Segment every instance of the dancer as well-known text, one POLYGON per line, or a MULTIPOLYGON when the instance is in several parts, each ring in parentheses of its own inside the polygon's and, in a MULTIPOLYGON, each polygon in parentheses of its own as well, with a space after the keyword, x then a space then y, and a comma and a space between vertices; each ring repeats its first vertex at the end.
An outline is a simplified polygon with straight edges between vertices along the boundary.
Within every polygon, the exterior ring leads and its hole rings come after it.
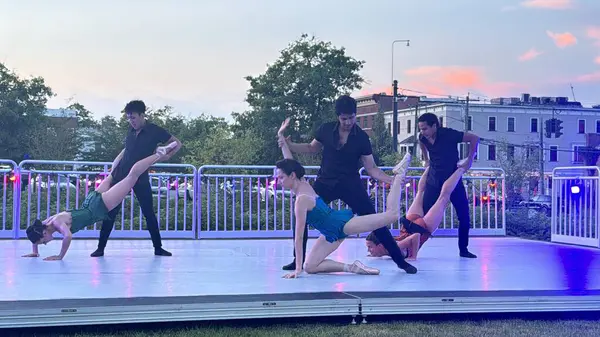
POLYGON ((38 245, 46 244, 52 240, 54 231, 63 234, 62 247, 59 255, 49 256, 43 260, 62 260, 67 252, 73 234, 86 227, 95 223, 106 219, 110 210, 118 206, 130 192, 140 176, 152 165, 158 161, 164 159, 178 144, 174 142, 166 146, 157 148, 156 153, 134 164, 127 176, 115 185, 111 187, 112 176, 107 177, 96 190, 89 193, 79 209, 59 213, 48 218, 43 221, 36 219, 32 225, 27 228, 26 235, 33 244, 33 253, 25 255, 23 257, 39 257, 38 245))
MULTIPOLYGON (((134 164, 138 161, 152 155, 159 144, 168 144, 176 141, 177 145, 162 161, 166 161, 181 149, 181 142, 163 128, 146 120, 145 114, 146 110, 145 102, 138 100, 130 101, 125 107, 124 111, 131 127, 126 136, 124 149, 114 160, 111 173, 111 180, 113 185, 126 177, 134 164)), ((153 203, 153 196, 148 172, 143 172, 139 177, 137 182, 133 187, 133 191, 138 201, 154 246, 154 254, 158 256, 172 256, 171 253, 162 248, 161 237, 153 203)), ((115 219, 121 207, 110 208, 108 217, 102 222, 97 249, 90 256, 99 257, 104 256, 104 251, 109 237, 114 225, 115 219)))
MULTIPOLYGON (((466 171, 470 169, 478 147, 479 137, 471 133, 458 131, 450 128, 441 127, 437 116, 432 113, 425 113, 418 118, 418 125, 420 132, 420 146, 427 166, 429 166, 429 171, 423 197, 423 208, 426 213, 433 207, 441 192, 443 184, 454 172, 459 161, 458 147, 460 143, 469 143, 469 152, 465 159, 458 164, 466 171)), ((459 181, 451 192, 449 199, 454 206, 459 221, 458 236, 459 256, 467 258, 476 258, 477 256, 468 251, 469 232, 470 226, 469 204, 463 182, 459 181)))
MULTIPOLYGON (((338 121, 322 124, 318 130, 314 140, 310 143, 302 144, 293 143, 286 138, 278 138, 280 147, 285 143, 293 153, 322 153, 320 168, 318 176, 313 185, 314 189, 326 204, 338 199, 346 203, 353 212, 358 215, 376 214, 376 211, 359 174, 359 169, 361 165, 365 168, 366 173, 374 179, 391 185, 394 179, 382 171, 375 163, 368 134, 356 124, 357 103, 353 98, 347 95, 343 95, 336 100, 335 109, 338 121)), ((377 237, 387 249, 396 265, 409 273, 417 273, 416 268, 406 262, 391 233, 387 226, 384 225, 374 231, 377 237)), ((306 246, 308 237, 308 227, 304 227, 302 257, 305 261, 306 246)), ((296 266, 296 251, 294 252, 295 261, 283 267, 284 270, 294 270, 296 266)), ((294 238, 299 234, 294 230, 294 238)))
MULTIPOLYGON (((351 264, 345 264, 326 258, 335 251, 347 236, 370 231, 396 221, 399 216, 399 201, 407 168, 410 162, 410 157, 408 153, 393 170, 395 176, 387 200, 387 210, 382 213, 354 217, 352 210, 332 210, 304 178, 305 169, 293 156, 286 143, 283 141, 282 152, 285 159, 278 161, 276 165, 278 181, 287 189, 291 189, 296 196, 295 206, 296 234, 295 240, 296 262, 295 271, 284 275, 285 278, 298 278, 304 268, 308 274, 319 273, 344 272, 372 275, 379 275, 379 270, 366 266, 358 260, 351 264), (321 233, 304 263, 302 254, 305 228, 308 222, 321 233)), ((289 117, 282 124, 278 132, 278 137, 284 140, 284 132, 289 123, 289 117)))
MULTIPOLYGON (((445 209, 449 202, 452 194, 465 171, 463 161, 459 161, 457 170, 444 182, 439 196, 433 206, 425 214, 423 208, 423 200, 427 184, 427 179, 430 167, 426 168, 418 184, 417 192, 410 207, 405 216, 402 217, 400 221, 402 224, 401 234, 396 238, 398 247, 405 253, 407 260, 416 260, 418 251, 437 229, 443 220, 445 209)), ((366 239, 366 244, 370 256, 378 257, 382 256, 389 255, 386 249, 379 242, 372 232, 366 239)))

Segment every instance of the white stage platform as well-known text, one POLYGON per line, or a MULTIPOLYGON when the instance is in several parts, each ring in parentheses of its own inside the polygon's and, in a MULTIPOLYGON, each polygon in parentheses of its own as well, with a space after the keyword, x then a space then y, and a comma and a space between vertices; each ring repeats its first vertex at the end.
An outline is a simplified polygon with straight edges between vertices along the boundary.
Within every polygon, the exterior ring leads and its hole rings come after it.
POLYGON ((348 239, 332 257, 350 263, 357 259, 382 270, 380 276, 367 276, 347 274, 325 275, 304 275, 299 279, 283 279, 281 267, 292 260, 292 240, 236 240, 164 241, 164 247, 174 253, 174 257, 154 257, 150 240, 110 240, 104 258, 92 258, 88 255, 96 248, 97 240, 74 240, 64 261, 43 261, 42 257, 57 254, 60 249, 60 239, 40 248, 41 258, 21 258, 31 247, 27 241, 0 240, 0 280, 0 328, 207 320, 331 316, 348 316, 349 320, 375 315, 434 313, 473 313, 551 311, 587 311, 600 310, 600 250, 507 238, 471 238, 470 247, 479 259, 467 259, 458 257, 457 239, 436 237, 427 242, 415 264, 419 271, 414 275, 409 275, 396 268, 389 258, 368 258, 363 239, 348 239))

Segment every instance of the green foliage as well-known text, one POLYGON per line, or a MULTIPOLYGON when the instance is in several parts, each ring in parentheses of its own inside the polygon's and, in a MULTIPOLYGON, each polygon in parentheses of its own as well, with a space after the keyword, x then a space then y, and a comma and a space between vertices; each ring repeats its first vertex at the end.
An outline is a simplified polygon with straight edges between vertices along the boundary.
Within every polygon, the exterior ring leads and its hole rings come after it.
POLYGON ((36 133, 43 129, 48 120, 44 115, 45 106, 49 98, 53 97, 53 92, 45 83, 43 78, 37 77, 26 79, 19 78, 17 74, 7 68, 4 64, 0 63, 0 158, 18 161, 22 160, 25 154, 30 154, 32 148, 38 144, 31 144, 40 137, 36 133))
POLYGON ((359 73, 364 63, 346 55, 345 48, 336 48, 329 42, 319 41, 315 38, 302 35, 300 39, 294 42, 281 52, 280 56, 272 65, 268 65, 266 72, 256 77, 250 76, 246 77, 250 85, 246 100, 250 107, 249 111, 233 114, 235 122, 234 133, 252 132, 259 137, 263 146, 256 154, 259 162, 272 163, 281 157, 275 138, 276 132, 283 120, 288 117, 292 117, 294 121, 289 130, 293 141, 309 142, 318 126, 334 117, 334 101, 341 95, 361 88, 363 80, 359 73))
POLYGON ((521 208, 522 209, 508 210, 506 212, 507 235, 528 239, 546 241, 550 241, 551 235, 551 218, 542 212, 534 212, 530 213, 529 209, 521 208))
POLYGON ((385 120, 383 112, 380 111, 376 114, 373 125, 372 129, 372 133, 370 137, 374 154, 375 161, 378 166, 392 165, 388 163, 392 158, 389 156, 394 156, 393 143, 393 138, 389 133, 385 124, 385 120))
POLYGON ((535 172, 539 166, 539 148, 532 148, 529 152, 529 156, 526 148, 514 148, 514 155, 510 152, 507 143, 497 144, 497 158, 499 165, 505 172, 505 184, 507 201, 515 199, 528 184, 527 183, 531 175, 531 172, 535 172))

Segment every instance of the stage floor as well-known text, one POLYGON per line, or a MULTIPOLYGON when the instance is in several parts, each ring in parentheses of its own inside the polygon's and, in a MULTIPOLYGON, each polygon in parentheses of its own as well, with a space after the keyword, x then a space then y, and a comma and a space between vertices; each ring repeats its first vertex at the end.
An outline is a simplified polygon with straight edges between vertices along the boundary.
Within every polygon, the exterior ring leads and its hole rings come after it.
POLYGON ((458 257, 457 239, 436 237, 427 242, 414 265, 419 269, 417 274, 409 275, 398 269, 389 258, 368 258, 363 239, 348 239, 331 258, 350 263, 357 259, 381 270, 381 276, 369 276, 346 274, 312 275, 303 274, 300 279, 283 279, 282 266, 292 259, 292 240, 164 240, 164 248, 174 253, 172 257, 154 257, 150 240, 111 240, 103 258, 92 258, 88 255, 96 249, 97 240, 74 240, 65 260, 44 262, 42 258, 59 252, 61 241, 57 240, 39 248, 41 258, 24 258, 19 257, 30 252, 31 246, 26 240, 0 240, 0 273, 3 286, 0 290, 0 327, 100 324, 158 321, 329 316, 361 316, 412 313, 553 311, 600 310, 600 250, 509 238, 470 238, 470 250, 479 256, 476 260, 458 257))

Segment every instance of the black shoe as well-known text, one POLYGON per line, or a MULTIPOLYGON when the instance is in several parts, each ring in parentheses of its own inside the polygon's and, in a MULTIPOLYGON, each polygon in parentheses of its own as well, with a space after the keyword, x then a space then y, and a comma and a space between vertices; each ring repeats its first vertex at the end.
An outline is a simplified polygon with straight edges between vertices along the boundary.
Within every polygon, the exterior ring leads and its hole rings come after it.
POLYGON ((160 256, 172 256, 172 253, 171 253, 167 251, 162 248, 155 248, 155 255, 160 256))
POLYGON ((104 252, 103 249, 98 248, 97 250, 93 252, 90 256, 93 257, 100 257, 104 256, 104 252))
POLYGON ((397 266, 402 269, 407 273, 410 274, 416 274, 417 272, 417 268, 405 261, 402 263, 397 266))
POLYGON ((470 258, 477 258, 477 256, 466 250, 465 251, 461 251, 459 255, 461 256, 459 257, 470 258))
POLYGON ((295 260, 293 261, 289 264, 282 267, 283 270, 288 271, 292 271, 296 269, 296 262, 295 260))

